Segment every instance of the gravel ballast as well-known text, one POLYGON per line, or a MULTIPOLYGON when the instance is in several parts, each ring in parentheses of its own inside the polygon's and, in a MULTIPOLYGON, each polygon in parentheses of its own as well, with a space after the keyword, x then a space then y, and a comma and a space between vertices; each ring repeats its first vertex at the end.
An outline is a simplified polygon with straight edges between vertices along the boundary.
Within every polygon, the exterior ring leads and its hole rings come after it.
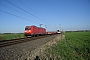
MULTIPOLYGON (((29 57, 32 53, 32 50, 33 52, 36 48, 37 49, 44 44, 50 41, 51 40, 52 40, 58 36, 61 36, 59 35, 53 35, 48 37, 47 37, 35 40, 27 42, 22 43, 9 46, 0 48, 0 60, 28 60, 31 58, 29 57)), ((37 52, 37 51, 36 50, 36 52, 37 52)))

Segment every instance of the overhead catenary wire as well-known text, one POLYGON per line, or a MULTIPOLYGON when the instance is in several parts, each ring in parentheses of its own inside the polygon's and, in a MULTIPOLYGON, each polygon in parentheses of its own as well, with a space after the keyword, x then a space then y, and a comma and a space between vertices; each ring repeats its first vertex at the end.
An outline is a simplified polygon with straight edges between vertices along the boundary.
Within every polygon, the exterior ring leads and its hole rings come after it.
MULTIPOLYGON (((27 14, 21 13, 23 12, 17 11, 17 10, 10 7, 3 4, 1 4, 3 7, 8 8, 15 11, 24 15, 25 15, 27 14)), ((27 15, 27 16, 28 16, 29 15, 27 15)))
MULTIPOLYGON (((6 13, 13 16, 26 20, 33 22, 35 21, 32 21, 26 18, 13 14, 2 10, 0 10, 1 12, 6 13)), ((36 21, 35 23, 37 23, 36 21)))
POLYGON ((15 9, 16 8, 12 8, 9 6, 7 6, 1 3, 0 5, 6 8, 8 8, 19 13, 32 18, 32 17, 22 12, 15 9))
POLYGON ((7 0, 3 0, 14 6, 27 13, 40 20, 45 22, 45 21, 31 13, 22 8, 11 2, 7 0))
MULTIPOLYGON (((16 0, 19 2, 23 5, 32 10, 36 13, 41 16, 40 14, 39 14, 29 6, 20 0, 16 0)), ((42 19, 39 19, 46 23, 50 25, 49 23, 42 19)))

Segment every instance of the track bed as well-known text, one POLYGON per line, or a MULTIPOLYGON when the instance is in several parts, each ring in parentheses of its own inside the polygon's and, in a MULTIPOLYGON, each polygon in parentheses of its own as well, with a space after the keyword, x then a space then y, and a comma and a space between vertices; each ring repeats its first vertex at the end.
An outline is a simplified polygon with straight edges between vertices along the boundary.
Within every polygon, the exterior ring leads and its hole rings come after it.
POLYGON ((51 35, 45 35, 43 36, 34 37, 24 38, 14 39, 10 40, 6 40, 0 41, 0 47, 3 47, 16 44, 26 42, 39 39, 42 38, 49 37, 51 35))
MULTIPOLYGON (((57 36, 59 35, 55 34, 57 35, 46 35, 46 37, 44 36, 39 36, 43 38, 35 37, 33 39, 34 39, 36 40, 30 41, 28 40, 33 40, 31 39, 33 38, 29 38, 28 37, 27 42, 16 44, 8 46, 2 47, 0 49, 0 60, 18 60, 18 58, 24 58, 30 55, 30 52, 37 48, 43 44, 53 39, 57 36), (38 39, 35 38, 40 38, 38 39)), ((22 40, 23 40, 23 39, 22 38, 22 40)))

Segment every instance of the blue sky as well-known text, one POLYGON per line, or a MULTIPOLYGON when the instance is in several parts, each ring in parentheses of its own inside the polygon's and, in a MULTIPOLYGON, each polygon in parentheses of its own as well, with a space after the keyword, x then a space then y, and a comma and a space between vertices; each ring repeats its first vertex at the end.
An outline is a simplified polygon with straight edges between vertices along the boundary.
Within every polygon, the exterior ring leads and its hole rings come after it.
POLYGON ((42 27, 46 27, 44 26, 47 25, 47 31, 57 31, 55 30, 60 29, 60 25, 61 25, 61 29, 65 30, 63 31, 68 30, 83 30, 90 29, 90 0, 5 0, 0 0, 0 33, 9 32, 20 32, 20 33, 24 31, 25 26, 29 25, 27 26, 35 25, 39 27, 40 24, 43 24, 42 27), (7 2, 8 1, 9 1, 9 2, 7 2), (9 3, 10 2, 12 2, 10 3, 9 3), (18 16, 20 17, 17 17, 18 16))

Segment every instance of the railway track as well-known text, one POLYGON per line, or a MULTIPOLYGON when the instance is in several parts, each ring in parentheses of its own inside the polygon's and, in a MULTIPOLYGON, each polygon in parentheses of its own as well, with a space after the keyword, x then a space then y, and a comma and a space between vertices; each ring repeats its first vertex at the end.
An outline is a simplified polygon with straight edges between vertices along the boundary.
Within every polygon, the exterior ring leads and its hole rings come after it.
POLYGON ((46 35, 42 36, 35 37, 27 38, 21 38, 17 39, 7 40, 0 41, 0 47, 3 47, 12 45, 21 43, 30 41, 42 38, 51 36, 49 35, 46 35))

